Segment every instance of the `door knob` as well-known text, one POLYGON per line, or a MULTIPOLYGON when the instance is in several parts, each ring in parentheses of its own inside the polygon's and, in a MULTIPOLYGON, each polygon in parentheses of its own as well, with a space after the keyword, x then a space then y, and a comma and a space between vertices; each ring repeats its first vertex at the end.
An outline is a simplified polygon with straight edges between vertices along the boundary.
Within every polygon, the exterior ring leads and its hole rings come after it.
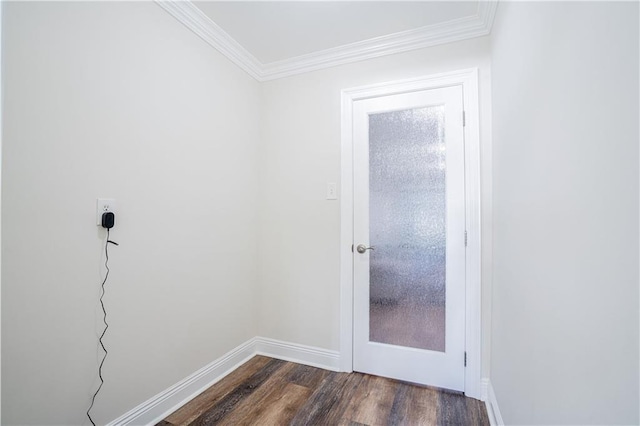
POLYGON ((368 247, 362 244, 359 244, 356 248, 357 252, 362 254, 366 252, 368 250, 374 250, 375 248, 374 246, 368 247))

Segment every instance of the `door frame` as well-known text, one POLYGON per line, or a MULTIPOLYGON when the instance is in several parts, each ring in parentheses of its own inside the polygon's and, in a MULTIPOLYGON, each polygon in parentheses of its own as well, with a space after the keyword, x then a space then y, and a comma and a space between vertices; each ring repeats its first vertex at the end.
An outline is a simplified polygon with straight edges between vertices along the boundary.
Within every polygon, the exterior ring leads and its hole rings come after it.
POLYGON ((478 83, 478 68, 474 68, 451 72, 342 90, 341 131, 341 206, 340 255, 341 259, 340 274, 340 371, 353 372, 353 254, 352 250, 354 225, 353 206, 354 185, 353 176, 353 105, 355 101, 384 96, 454 86, 462 86, 463 94, 463 106, 465 113, 464 139, 465 149, 465 218, 467 235, 465 283, 465 339, 466 361, 464 391, 466 395, 477 399, 481 399, 481 276, 480 143, 478 83))

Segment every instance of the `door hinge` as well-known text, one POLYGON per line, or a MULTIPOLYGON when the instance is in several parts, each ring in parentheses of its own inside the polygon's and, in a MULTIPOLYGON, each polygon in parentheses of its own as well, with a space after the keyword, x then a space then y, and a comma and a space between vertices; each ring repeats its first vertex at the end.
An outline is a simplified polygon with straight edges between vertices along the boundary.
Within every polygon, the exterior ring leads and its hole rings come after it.
POLYGON ((467 247, 468 239, 467 232, 465 229, 464 237, 464 241, 465 247, 467 247))
POLYGON ((464 352, 464 365, 466 368, 467 364, 467 354, 468 353, 464 352))
POLYGON ((466 115, 465 111, 462 111, 462 117, 463 127, 467 126, 466 125, 466 115))

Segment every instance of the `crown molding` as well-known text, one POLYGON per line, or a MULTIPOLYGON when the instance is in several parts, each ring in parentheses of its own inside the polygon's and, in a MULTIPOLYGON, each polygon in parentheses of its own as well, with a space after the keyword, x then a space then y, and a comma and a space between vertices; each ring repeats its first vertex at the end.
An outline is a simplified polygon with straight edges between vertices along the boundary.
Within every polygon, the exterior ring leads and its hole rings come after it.
POLYGON ((224 55, 258 81, 267 81, 359 61, 463 40, 488 35, 491 31, 497 7, 497 1, 480 0, 476 15, 379 37, 307 54, 284 60, 263 64, 192 3, 187 0, 155 0, 157 4, 201 38, 224 55))
POLYGON ((256 58, 237 42, 227 33, 191 2, 186 0, 155 0, 156 3, 185 26, 257 80, 262 81, 262 65, 256 58))

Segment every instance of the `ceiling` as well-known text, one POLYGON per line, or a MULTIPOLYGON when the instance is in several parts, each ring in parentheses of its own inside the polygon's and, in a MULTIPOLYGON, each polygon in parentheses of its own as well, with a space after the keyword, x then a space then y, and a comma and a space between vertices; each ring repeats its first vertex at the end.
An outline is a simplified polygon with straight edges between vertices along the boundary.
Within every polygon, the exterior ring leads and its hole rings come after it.
POLYGON ((275 79, 343 64, 486 35, 490 33, 497 5, 497 0, 454 1, 215 1, 156 0, 156 3, 192 31, 256 79, 262 81, 275 79))
POLYGON ((391 34, 472 16, 476 14, 478 7, 478 1, 455 2, 436 2, 430 1, 415 2, 318 1, 291 1, 275 2, 269 1, 243 2, 194 1, 193 3, 212 20, 262 63, 280 61, 306 54, 391 34))

